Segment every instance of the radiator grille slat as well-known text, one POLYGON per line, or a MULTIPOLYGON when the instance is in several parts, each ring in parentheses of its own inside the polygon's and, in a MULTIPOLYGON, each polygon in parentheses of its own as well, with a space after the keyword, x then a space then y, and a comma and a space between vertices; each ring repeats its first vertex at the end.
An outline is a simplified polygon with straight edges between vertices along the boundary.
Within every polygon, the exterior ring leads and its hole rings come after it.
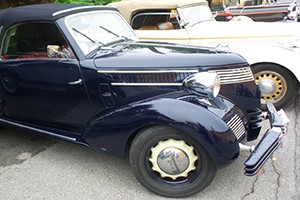
POLYGON ((242 119, 241 119, 237 114, 233 116, 227 123, 227 124, 229 127, 233 132, 237 139, 238 140, 239 140, 243 138, 246 132, 245 129, 242 119))
POLYGON ((251 70, 250 67, 245 67, 241 68, 224 69, 220 70, 209 70, 215 72, 218 74, 220 81, 221 84, 228 84, 239 83, 243 82, 254 81, 254 78, 251 70))

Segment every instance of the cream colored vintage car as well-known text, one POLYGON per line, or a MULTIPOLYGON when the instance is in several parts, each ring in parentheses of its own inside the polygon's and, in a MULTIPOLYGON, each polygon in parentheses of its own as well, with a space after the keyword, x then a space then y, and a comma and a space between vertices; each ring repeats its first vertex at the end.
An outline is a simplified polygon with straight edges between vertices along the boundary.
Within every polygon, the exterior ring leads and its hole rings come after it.
POLYGON ((272 100, 276 107, 280 107, 285 106, 297 96, 299 86, 300 74, 300 23, 275 22, 271 23, 263 22, 248 22, 238 20, 227 22, 216 22, 207 2, 203 0, 127 0, 109 4, 112 6, 116 6, 138 35, 140 39, 190 44, 191 45, 216 47, 216 48, 234 52, 239 54, 246 58, 249 63, 252 67, 253 72, 262 92, 262 103, 264 107, 267 100, 272 100))

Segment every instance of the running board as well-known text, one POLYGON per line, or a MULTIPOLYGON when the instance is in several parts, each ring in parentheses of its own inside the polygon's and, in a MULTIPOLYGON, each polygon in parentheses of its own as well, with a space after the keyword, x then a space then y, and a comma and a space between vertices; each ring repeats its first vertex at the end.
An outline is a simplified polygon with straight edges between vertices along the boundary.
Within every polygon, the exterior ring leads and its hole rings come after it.
POLYGON ((0 119, 0 123, 1 123, 13 126, 14 127, 16 127, 29 130, 40 133, 45 134, 52 137, 59 138, 63 140, 66 140, 71 142, 75 142, 77 141, 76 138, 74 138, 66 136, 61 135, 51 132, 43 130, 29 126, 17 123, 7 120, 3 119, 0 119))

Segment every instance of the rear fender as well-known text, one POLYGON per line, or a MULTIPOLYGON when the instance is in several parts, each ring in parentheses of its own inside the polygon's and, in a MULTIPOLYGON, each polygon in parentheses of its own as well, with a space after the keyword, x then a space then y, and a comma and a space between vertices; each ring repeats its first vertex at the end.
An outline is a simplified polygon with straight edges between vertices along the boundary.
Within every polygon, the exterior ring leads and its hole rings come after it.
POLYGON ((139 102, 128 105, 109 111, 104 114, 97 115, 89 124, 83 136, 83 138, 93 149, 107 152, 115 156, 122 158, 126 157, 126 145, 130 143, 130 139, 134 138, 138 131, 146 127, 152 126, 163 125, 172 127, 182 131, 194 138, 205 148, 215 162, 216 164, 221 163, 227 163, 231 160, 239 155, 239 147, 235 137, 224 121, 223 121, 215 114, 204 107, 180 100, 174 99, 163 98, 144 102, 139 102))

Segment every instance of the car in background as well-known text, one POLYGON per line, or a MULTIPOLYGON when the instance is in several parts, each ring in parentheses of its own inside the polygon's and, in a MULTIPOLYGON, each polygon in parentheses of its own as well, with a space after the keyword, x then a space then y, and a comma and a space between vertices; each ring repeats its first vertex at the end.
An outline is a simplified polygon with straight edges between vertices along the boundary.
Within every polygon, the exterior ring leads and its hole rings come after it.
POLYGON ((283 21, 289 22, 296 21, 300 20, 299 16, 300 14, 299 8, 299 4, 296 0, 292 1, 280 2, 270 2, 272 3, 257 1, 250 0, 240 1, 228 1, 222 0, 220 1, 216 0, 211 2, 211 8, 217 21, 229 21, 236 17, 241 18, 238 16, 244 16, 248 17, 254 21, 270 22, 283 21))
POLYGON ((68 4, 40 4, 0 10, 0 124, 18 128, 45 136, 85 146, 100 152, 105 152, 120 158, 129 158, 134 175, 141 184, 154 193, 169 197, 185 197, 196 193, 207 187, 215 177, 217 169, 229 165, 239 157, 240 150, 245 149, 254 150, 245 163, 245 174, 249 176, 256 175, 268 159, 278 147, 284 132, 284 125, 272 103, 268 104, 271 126, 254 149, 242 144, 257 139, 261 129, 260 92, 254 81, 253 75, 247 61, 238 55, 210 48, 202 48, 176 44, 139 41, 133 31, 116 8, 104 6, 88 6, 68 4))
POLYGON ((268 100, 272 101, 277 108, 287 105, 295 99, 298 93, 300 74, 300 69, 298 66, 300 62, 300 23, 278 23, 256 22, 248 22, 238 21, 222 22, 216 21, 208 5, 207 1, 201 0, 127 0, 109 4, 118 8, 140 39, 145 40, 171 42, 181 43, 200 46, 207 46, 237 53, 244 57, 250 64, 257 82, 262 92, 262 102, 264 110, 268 100))

